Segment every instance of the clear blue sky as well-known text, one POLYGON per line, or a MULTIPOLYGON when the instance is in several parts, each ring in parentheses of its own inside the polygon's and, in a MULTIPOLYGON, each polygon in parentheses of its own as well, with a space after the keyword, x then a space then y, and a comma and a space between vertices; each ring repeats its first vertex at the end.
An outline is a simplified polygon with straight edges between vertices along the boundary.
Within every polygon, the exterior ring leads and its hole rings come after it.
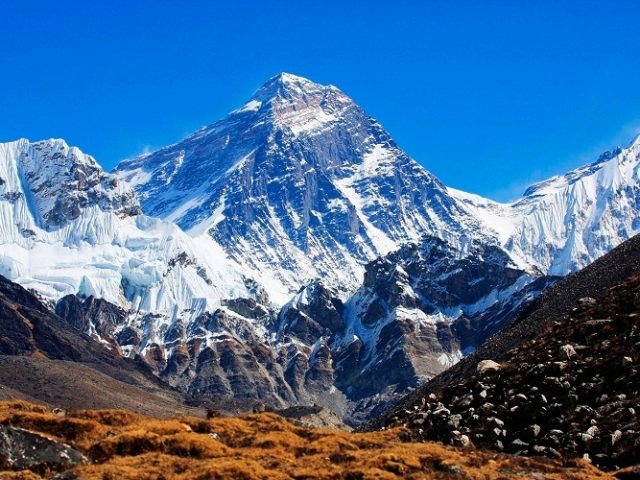
POLYGON ((378 119, 403 149, 448 185, 501 200, 514 198, 530 183, 594 160, 602 150, 628 143, 640 129, 640 1, 480 1, 226 1, 0 1, 0 106, 0 141, 61 137, 94 156, 108 170, 121 159, 177 141, 242 104, 267 78, 284 71, 336 85, 378 119))

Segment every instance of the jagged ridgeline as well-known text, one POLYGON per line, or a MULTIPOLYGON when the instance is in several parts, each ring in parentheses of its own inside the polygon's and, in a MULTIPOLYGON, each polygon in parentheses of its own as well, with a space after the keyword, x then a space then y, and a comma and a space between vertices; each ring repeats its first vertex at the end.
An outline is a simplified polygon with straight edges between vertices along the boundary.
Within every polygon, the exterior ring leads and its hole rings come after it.
POLYGON ((12 142, 0 146, 0 273, 41 295, 77 327, 126 356, 143 360, 155 373, 197 403, 263 402, 275 408, 315 404, 327 406, 351 423, 358 423, 474 350, 554 280, 589 263, 638 230, 637 143, 602 156, 595 163, 530 188, 522 199, 511 204, 500 204, 448 188, 397 146, 385 129, 336 87, 320 85, 295 75, 281 74, 267 81, 245 105, 176 144, 121 163, 112 174, 104 173, 94 159, 58 140, 12 142))

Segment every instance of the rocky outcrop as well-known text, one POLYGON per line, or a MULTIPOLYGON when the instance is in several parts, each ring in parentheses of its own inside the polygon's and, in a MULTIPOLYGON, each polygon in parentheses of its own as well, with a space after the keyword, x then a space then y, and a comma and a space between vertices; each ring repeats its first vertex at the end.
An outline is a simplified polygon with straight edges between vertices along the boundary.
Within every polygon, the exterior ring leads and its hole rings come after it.
POLYGON ((345 327, 343 316, 345 308, 344 303, 340 300, 336 291, 327 287, 321 281, 317 280, 302 288, 298 294, 286 305, 282 308, 279 317, 280 330, 279 335, 283 337, 291 336, 311 346, 323 336, 329 336, 341 333, 345 327))
POLYGON ((328 409, 320 406, 298 406, 276 411, 277 414, 285 418, 290 422, 296 425, 306 428, 336 430, 351 431, 351 428, 343 423, 337 415, 328 409))
POLYGON ((123 340, 122 345, 128 345, 126 333, 115 336, 116 332, 125 322, 129 314, 126 310, 111 303, 93 296, 83 299, 75 295, 69 295, 62 298, 56 305, 55 310, 56 314, 65 320, 75 329, 88 335, 93 336, 100 341, 106 342, 114 348, 119 349, 118 341, 123 340))
POLYGON ((39 434, 22 429, 6 425, 0 425, 0 470, 30 470, 43 473, 51 471, 65 470, 73 466, 83 463, 88 463, 88 459, 69 445, 49 439, 39 434))

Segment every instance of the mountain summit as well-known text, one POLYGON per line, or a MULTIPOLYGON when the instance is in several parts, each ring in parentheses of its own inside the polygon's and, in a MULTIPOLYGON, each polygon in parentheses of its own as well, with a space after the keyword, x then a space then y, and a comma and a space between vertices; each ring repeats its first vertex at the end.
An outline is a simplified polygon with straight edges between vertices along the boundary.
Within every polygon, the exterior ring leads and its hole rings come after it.
POLYGON ((433 235, 458 243, 462 234, 478 236, 481 229, 478 221, 450 197, 440 181, 400 150, 387 132, 339 89, 284 73, 268 80, 246 104, 218 122, 195 133, 179 143, 121 163, 115 173, 135 187, 145 213, 174 221, 192 236, 206 234, 220 244, 231 258, 248 268, 251 275, 261 276, 273 299, 284 301, 301 287, 316 278, 322 277, 341 292, 353 291, 361 281, 366 263, 426 234, 433 235))

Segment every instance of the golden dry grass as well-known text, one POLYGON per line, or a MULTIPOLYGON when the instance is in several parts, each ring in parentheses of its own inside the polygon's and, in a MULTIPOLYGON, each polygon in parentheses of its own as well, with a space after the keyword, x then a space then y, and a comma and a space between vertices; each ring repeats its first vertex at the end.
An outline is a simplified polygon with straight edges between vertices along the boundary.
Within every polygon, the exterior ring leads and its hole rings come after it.
MULTIPOLYGON (((22 402, 0 403, 0 422, 43 433, 72 445, 92 460, 93 464, 78 466, 71 470, 78 478, 99 480, 154 479, 200 480, 211 479, 298 479, 435 479, 456 478, 479 479, 517 479, 527 478, 570 479, 613 478, 582 461, 555 462, 545 459, 514 457, 476 450, 460 450, 438 444, 404 443, 398 439, 399 429, 375 433, 353 433, 307 429, 295 426, 277 415, 267 413, 235 418, 216 418, 209 420, 187 417, 165 420, 154 419, 123 411, 80 411, 61 417, 42 407, 22 402)), ((29 472, 0 472, 0 480, 40 478, 29 472)))

